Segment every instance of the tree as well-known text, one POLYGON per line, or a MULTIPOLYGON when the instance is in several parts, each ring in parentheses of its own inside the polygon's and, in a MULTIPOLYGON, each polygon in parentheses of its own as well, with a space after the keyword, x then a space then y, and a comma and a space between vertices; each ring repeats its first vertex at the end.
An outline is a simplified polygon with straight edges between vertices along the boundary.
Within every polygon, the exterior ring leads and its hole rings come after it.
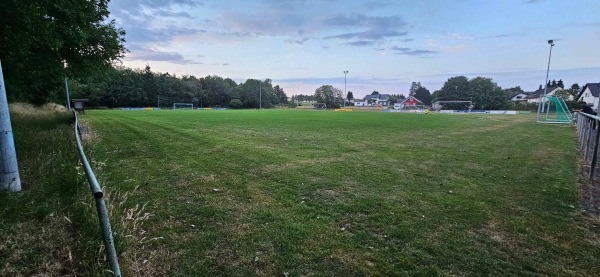
POLYGON ((238 99, 232 99, 229 104, 230 107, 234 109, 238 109, 243 107, 243 103, 238 99))
POLYGON ((272 89, 274 89, 274 93, 276 97, 277 103, 275 104, 287 104, 288 102, 288 98, 283 89, 278 85, 277 85, 272 89))
POLYGON ((490 78, 477 77, 470 80, 470 95, 473 107, 473 109, 490 110, 494 110, 503 109, 507 107, 508 102, 504 91, 490 78))
POLYGON ((552 80, 551 85, 551 87, 556 87, 557 85, 556 81, 554 80, 552 80))
MULTIPOLYGON (((456 76, 448 79, 440 90, 436 91, 432 97, 436 101, 470 101, 470 83, 467 77, 463 76, 456 76)), ((459 104, 446 104, 443 108, 456 109, 461 109, 465 105, 459 104)))
POLYGON ((342 96, 342 92, 341 90, 330 85, 323 85, 315 90, 314 98, 317 102, 321 103, 325 103, 328 107, 339 107, 339 103, 336 103, 336 99, 340 99, 342 96))
POLYGON ((68 76, 76 78, 90 76, 109 69, 113 61, 123 56, 126 50, 123 45, 125 32, 115 26, 114 20, 109 21, 108 0, 71 1, 65 0, 44 1, 40 0, 23 1, 15 0, 5 0, 0 3, 0 55, 3 64, 5 81, 10 88, 7 96, 10 101, 24 101, 41 104, 52 98, 57 99, 64 98, 63 77, 68 76), (66 71, 64 67, 65 61, 67 66, 66 71))
POLYGON ((378 91, 374 90, 371 94, 372 95, 379 95, 380 93, 378 91))
POLYGON ((567 90, 571 95, 576 96, 579 92, 581 88, 580 87, 577 83, 575 83, 567 90))
POLYGON ((409 91, 409 96, 414 96, 414 95, 419 88, 421 88, 421 84, 420 81, 418 82, 412 82, 411 87, 409 91))
POLYGON ((353 93, 350 91, 349 90, 346 97, 349 102, 351 100, 354 99, 353 93))
POLYGON ((421 101, 425 105, 431 105, 431 94, 429 90, 428 90, 424 87, 420 87, 415 91, 414 96, 414 97, 421 101))
MULTIPOLYGON (((442 88, 434 93, 434 97, 437 98, 436 101, 472 101, 473 109, 501 109, 506 107, 508 100, 504 91, 494 82, 489 78, 477 77, 470 80, 464 76, 458 76, 456 77, 452 77, 447 80, 442 88)), ((460 109, 464 108, 464 104, 449 104, 444 105, 444 108, 455 109, 460 109)))
POLYGON ((565 100, 566 101, 570 100, 572 96, 570 92, 567 90, 557 90, 554 95, 559 98, 561 98, 565 100))
POLYGON ((561 78, 557 83, 557 86, 563 88, 564 90, 564 84, 561 78))

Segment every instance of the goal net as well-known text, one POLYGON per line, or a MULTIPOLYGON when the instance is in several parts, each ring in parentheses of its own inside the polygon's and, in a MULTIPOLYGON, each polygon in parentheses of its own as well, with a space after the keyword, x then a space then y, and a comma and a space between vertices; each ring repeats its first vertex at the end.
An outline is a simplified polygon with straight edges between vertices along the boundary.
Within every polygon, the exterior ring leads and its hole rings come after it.
POLYGON ((312 104, 314 109, 317 110, 325 110, 327 108, 325 103, 314 103, 312 104))
POLYGON ((173 106, 173 110, 178 109, 193 109, 194 107, 195 106, 191 103, 174 103, 173 106))

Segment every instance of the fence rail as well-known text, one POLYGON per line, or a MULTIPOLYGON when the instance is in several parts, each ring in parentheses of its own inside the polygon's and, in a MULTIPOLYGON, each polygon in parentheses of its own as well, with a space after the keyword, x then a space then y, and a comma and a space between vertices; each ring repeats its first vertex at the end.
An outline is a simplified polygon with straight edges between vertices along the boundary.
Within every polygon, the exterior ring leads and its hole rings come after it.
POLYGON ((120 269, 111 228, 108 215, 108 211, 104 199, 104 194, 91 168, 83 150, 81 142, 77 113, 74 112, 75 121, 74 128, 76 143, 81 161, 93 196, 95 199, 97 212, 102 231, 104 244, 108 262, 112 272, 115 277, 121 277, 120 269))
POLYGON ((576 115, 576 127, 579 144, 582 154, 582 158, 585 164, 584 165, 590 179, 595 180, 598 176, 595 175, 599 172, 598 167, 598 152, 600 141, 600 130, 599 125, 600 117, 589 114, 578 112, 576 115))

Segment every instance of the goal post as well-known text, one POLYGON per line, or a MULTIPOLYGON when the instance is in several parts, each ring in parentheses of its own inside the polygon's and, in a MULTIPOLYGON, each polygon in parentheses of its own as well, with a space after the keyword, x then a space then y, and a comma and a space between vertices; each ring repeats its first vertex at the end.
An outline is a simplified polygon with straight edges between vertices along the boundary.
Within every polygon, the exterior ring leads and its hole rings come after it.
POLYGON ((194 108, 194 107, 193 103, 173 103, 173 110, 180 109, 188 109, 193 110, 194 108))
POLYGON ((433 109, 438 111, 443 109, 460 110, 471 110, 473 106, 471 101, 438 101, 433 103, 432 107, 433 109))
POLYGON ((314 103, 313 104, 312 103, 313 109, 318 110, 325 110, 327 108, 326 103, 314 103))

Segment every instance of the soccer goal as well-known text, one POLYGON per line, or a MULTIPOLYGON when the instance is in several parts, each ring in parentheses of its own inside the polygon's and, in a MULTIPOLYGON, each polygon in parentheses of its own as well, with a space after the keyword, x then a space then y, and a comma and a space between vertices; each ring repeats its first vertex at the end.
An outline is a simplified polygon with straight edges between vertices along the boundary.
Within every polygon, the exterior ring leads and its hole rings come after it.
POLYGON ((173 110, 178 109, 194 109, 194 107, 193 103, 174 103, 173 106, 173 110))
POLYGON ((537 121, 539 123, 572 123, 572 115, 563 98, 558 97, 554 96, 546 96, 547 100, 543 102, 543 95, 540 99, 541 103, 538 108, 537 121))
POLYGON ((325 103, 313 103, 312 105, 315 110, 325 110, 327 107, 325 103))

